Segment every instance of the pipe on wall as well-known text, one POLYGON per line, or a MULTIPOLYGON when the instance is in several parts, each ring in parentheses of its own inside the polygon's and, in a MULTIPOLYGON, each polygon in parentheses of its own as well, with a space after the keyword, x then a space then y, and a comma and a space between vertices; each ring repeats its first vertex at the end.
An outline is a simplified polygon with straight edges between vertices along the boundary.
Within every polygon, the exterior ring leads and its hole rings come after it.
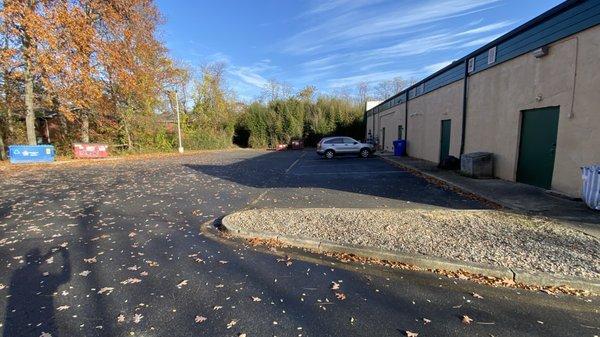
POLYGON ((406 149, 408 149, 408 107, 408 95, 409 94, 405 93, 405 115, 404 134, 404 139, 406 142, 406 149))
POLYGON ((461 157, 464 153, 465 149, 466 127, 467 106, 468 100, 468 75, 469 77, 468 68, 468 63, 469 58, 465 58, 464 68, 463 91, 463 97, 462 120, 461 139, 460 154, 461 157))

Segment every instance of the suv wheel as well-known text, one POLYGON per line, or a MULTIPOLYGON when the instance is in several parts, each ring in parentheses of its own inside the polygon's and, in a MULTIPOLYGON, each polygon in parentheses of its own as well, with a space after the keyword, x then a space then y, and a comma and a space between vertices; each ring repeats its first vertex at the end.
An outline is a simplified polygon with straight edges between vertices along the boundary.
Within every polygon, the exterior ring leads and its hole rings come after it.
POLYGON ((327 150, 325 153, 325 157, 328 159, 332 159, 333 158, 335 154, 333 150, 327 150))
POLYGON ((365 158, 369 157, 370 155, 371 154, 369 149, 365 148, 364 148, 360 150, 360 157, 365 158))

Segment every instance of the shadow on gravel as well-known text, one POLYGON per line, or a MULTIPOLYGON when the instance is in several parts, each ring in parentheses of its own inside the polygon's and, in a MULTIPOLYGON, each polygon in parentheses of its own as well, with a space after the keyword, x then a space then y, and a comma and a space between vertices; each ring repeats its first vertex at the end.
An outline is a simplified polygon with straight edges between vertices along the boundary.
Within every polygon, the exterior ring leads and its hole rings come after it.
POLYGON ((71 266, 69 252, 63 248, 56 248, 43 255, 38 247, 27 252, 25 265, 15 271, 11 277, 10 286, 10 294, 6 310, 5 324, 3 337, 39 337, 45 332, 54 337, 58 337, 57 324, 54 318, 54 294, 60 286, 70 280, 71 266), (60 255, 60 260, 55 263, 62 266, 58 272, 44 271, 44 263, 50 259, 57 259, 60 255))
MULTIPOLYGON (((465 197, 451 191, 445 190, 423 179, 395 167, 376 158, 365 159, 354 157, 342 157, 331 160, 322 159, 310 150, 302 152, 306 155, 301 159, 298 151, 273 152, 249 158, 227 165, 203 165, 185 164, 186 167, 201 173, 247 186, 258 188, 316 188, 347 192, 383 198, 387 198, 428 205, 457 209, 483 209, 487 207, 479 202, 465 197)), ((327 207, 331 205, 319 205, 314 206, 327 207)))

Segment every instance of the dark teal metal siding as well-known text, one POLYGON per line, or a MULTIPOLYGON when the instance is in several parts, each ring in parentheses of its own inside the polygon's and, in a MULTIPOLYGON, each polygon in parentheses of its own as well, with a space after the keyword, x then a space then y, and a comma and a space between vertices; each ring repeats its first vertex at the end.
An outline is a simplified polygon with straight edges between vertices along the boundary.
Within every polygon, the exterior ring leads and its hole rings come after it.
POLYGON ((561 13, 536 26, 497 45, 496 62, 489 65, 487 63, 487 50, 477 55, 475 63, 475 72, 479 72, 497 64, 504 62, 532 51, 536 49, 575 34, 581 31, 594 26, 600 24, 600 0, 592 0, 584 2, 561 13))
POLYGON ((449 84, 462 80, 464 77, 464 63, 461 63, 441 73, 434 77, 424 83, 424 90, 423 94, 430 92, 449 84))
POLYGON ((465 64, 469 58, 475 57, 474 71, 469 74, 481 71, 567 37, 600 24, 600 0, 568 0, 536 18, 508 33, 471 54, 461 59, 387 100, 367 113, 376 113, 405 102, 407 93, 409 100, 417 97, 416 88, 422 84, 424 90, 420 95, 427 93, 464 78, 465 64), (488 50, 496 45, 496 61, 488 66, 488 50))

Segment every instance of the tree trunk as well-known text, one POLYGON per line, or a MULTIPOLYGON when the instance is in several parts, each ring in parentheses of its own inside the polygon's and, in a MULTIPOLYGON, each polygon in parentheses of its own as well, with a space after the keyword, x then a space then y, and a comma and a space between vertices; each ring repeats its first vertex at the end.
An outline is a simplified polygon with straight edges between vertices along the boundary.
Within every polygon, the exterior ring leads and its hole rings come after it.
POLYGON ((129 129, 128 123, 125 119, 124 124, 124 129, 126 136, 127 142, 127 146, 128 150, 132 150, 133 148, 133 146, 131 136, 129 129))
POLYGON ((3 135, 0 129, 0 160, 5 160, 6 158, 5 146, 3 138, 3 135))
MULTIPOLYGON (((10 99, 9 101, 11 85, 12 85, 10 78, 11 75, 6 68, 3 75, 4 79, 4 88, 6 113, 6 122, 7 128, 5 131, 5 137, 8 143, 11 139, 14 133, 12 110, 10 104, 10 99)), ((5 22, 4 35, 4 49, 8 49, 9 45, 8 23, 5 22)))
POLYGON ((7 106, 6 107, 6 117, 7 131, 6 138, 10 140, 14 133, 13 119, 12 110, 8 105, 8 102, 6 102, 7 106))
POLYGON ((87 112, 83 112, 82 117, 81 140, 84 143, 88 143, 90 142, 89 133, 89 113, 86 111, 87 112))
MULTIPOLYGON (((26 121, 27 141, 29 145, 37 145, 37 142, 35 126, 34 97, 34 82, 32 58, 32 39, 26 31, 22 39, 22 47, 24 62, 24 71, 23 75, 24 81, 24 99, 26 114, 26 121)), ((28 0, 28 5, 31 11, 35 11, 36 0, 28 0)))
POLYGON ((25 63, 24 79, 25 83, 25 93, 24 97, 26 110, 26 120, 27 140, 29 145, 36 145, 37 143, 35 125, 34 98, 33 81, 33 77, 31 73, 31 63, 28 59, 25 63))

